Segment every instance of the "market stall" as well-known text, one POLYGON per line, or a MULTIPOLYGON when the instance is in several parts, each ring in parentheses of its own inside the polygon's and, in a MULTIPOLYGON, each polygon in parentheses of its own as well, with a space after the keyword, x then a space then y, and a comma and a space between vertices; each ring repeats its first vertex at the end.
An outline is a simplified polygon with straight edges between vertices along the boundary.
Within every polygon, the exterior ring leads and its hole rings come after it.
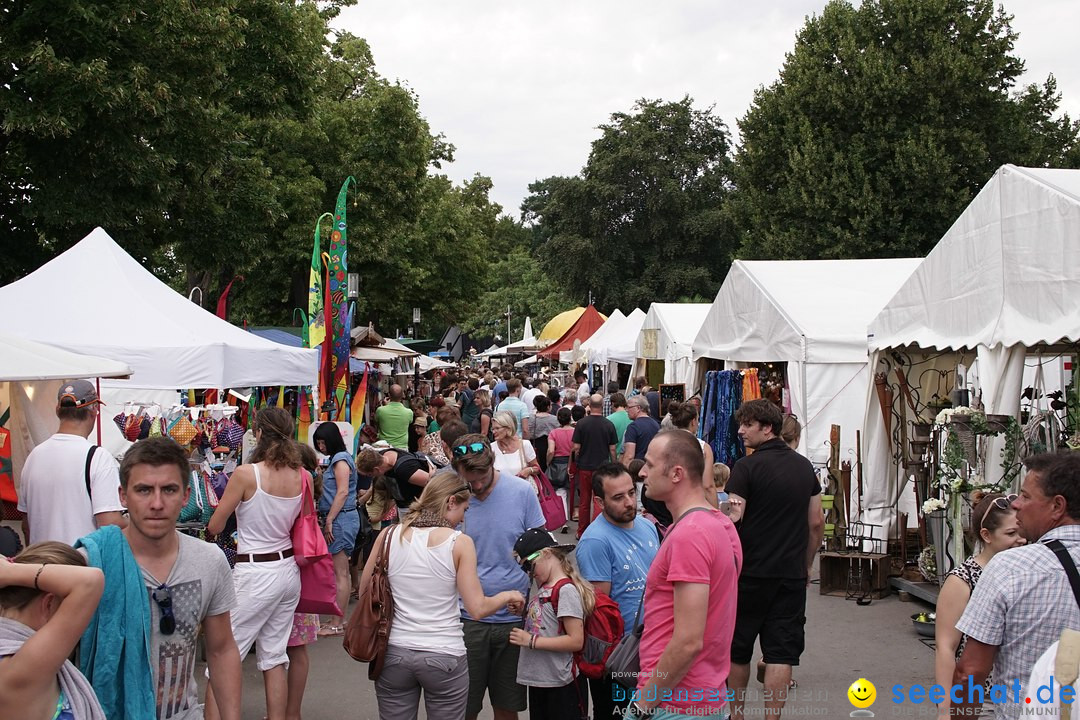
POLYGON ((870 366, 876 376, 865 395, 865 477, 864 518, 886 527, 892 538, 901 512, 913 520, 926 499, 938 498, 947 505, 956 538, 972 488, 1015 487, 1020 472, 1007 455, 1017 453, 1014 434, 1003 429, 1016 421, 1020 405, 1025 358, 1075 352, 1080 335, 1080 241, 1080 171, 1022 168, 1005 164, 980 191, 916 271, 869 324, 870 366), (983 437, 967 449, 931 439, 959 435, 948 412, 981 402, 983 410, 967 420, 967 425, 988 426, 993 415, 1002 418, 1002 432, 974 427, 973 435, 983 437), (957 455, 956 462, 944 461, 947 454, 957 455))
POLYGON ((692 346, 711 306, 707 303, 653 303, 646 314, 636 339, 634 363, 629 378, 645 375, 652 386, 681 383, 685 385, 685 393, 688 398, 698 389, 692 359, 692 346))
POLYGON ((21 472, 22 463, 31 448, 35 437, 46 437, 56 431, 57 423, 53 410, 59 386, 63 381, 79 378, 127 377, 132 370, 124 363, 104 358, 78 354, 23 338, 0 335, 0 502, 13 503, 17 500, 15 479, 21 472))
POLYGON ((561 352, 568 351, 573 352, 576 344, 579 348, 581 344, 588 340, 605 322, 607 318, 596 310, 594 306, 590 304, 572 325, 556 340, 538 353, 538 357, 559 361, 561 352))
MULTIPOLYGON (((130 377, 121 383, 126 397, 121 406, 171 407, 177 388, 219 388, 313 384, 317 375, 316 351, 284 347, 244 331, 199 307, 166 285, 120 248, 102 228, 96 228, 86 238, 27 276, 0 289, 0 306, 22 309, 0 316, 0 331, 71 351, 111 359, 130 367, 130 377)), ((52 403, 46 407, 26 411, 13 419, 28 437, 26 452, 56 429, 52 403)), ((125 443, 118 430, 104 425, 103 444, 116 454, 113 441, 125 443)), ((102 384, 102 397, 108 404, 117 402, 110 392, 120 381, 102 384)))
MULTIPOLYGON (((862 426, 865 390, 868 380, 865 326, 920 264, 920 259, 874 259, 862 260, 770 261, 734 261, 692 344, 699 384, 704 384, 706 366, 709 360, 721 361, 725 369, 756 368, 763 396, 773 399, 786 412, 795 414, 803 426, 799 451, 821 466, 829 459, 830 426, 841 425, 841 456, 854 460, 856 432, 862 426)), ((718 427, 731 420, 727 417, 713 421, 718 427)), ((738 408, 725 405, 724 413, 738 408)))

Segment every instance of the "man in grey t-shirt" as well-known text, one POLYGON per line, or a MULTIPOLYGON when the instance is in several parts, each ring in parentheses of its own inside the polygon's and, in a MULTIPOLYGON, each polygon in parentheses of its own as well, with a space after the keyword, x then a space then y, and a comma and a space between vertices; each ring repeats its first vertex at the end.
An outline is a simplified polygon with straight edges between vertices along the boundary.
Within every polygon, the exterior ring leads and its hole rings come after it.
POLYGON ((183 449, 167 436, 138 441, 126 453, 120 465, 120 499, 129 511, 129 524, 123 532, 144 578, 151 612, 150 660, 159 720, 201 720, 204 716, 194 675, 196 639, 200 623, 204 634, 210 686, 217 701, 205 707, 205 719, 241 720, 241 659, 231 630, 230 611, 235 604, 235 593, 228 563, 218 547, 178 533, 175 524, 188 498, 189 461, 183 449))

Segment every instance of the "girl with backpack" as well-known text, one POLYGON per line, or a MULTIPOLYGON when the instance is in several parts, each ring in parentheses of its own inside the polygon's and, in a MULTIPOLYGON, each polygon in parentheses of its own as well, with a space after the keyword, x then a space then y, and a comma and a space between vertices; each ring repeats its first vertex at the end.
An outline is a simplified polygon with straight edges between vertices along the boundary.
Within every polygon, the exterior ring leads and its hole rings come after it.
POLYGON ((577 676, 573 654, 583 649, 585 642, 585 619, 595 607, 595 595, 591 585, 580 576, 567 557, 573 545, 560 545, 541 527, 524 532, 515 543, 514 552, 523 568, 535 582, 535 590, 527 605, 523 627, 511 629, 510 642, 521 648, 518 661, 517 682, 528 687, 528 704, 531 720, 561 720, 587 717, 588 691, 583 677, 577 676))

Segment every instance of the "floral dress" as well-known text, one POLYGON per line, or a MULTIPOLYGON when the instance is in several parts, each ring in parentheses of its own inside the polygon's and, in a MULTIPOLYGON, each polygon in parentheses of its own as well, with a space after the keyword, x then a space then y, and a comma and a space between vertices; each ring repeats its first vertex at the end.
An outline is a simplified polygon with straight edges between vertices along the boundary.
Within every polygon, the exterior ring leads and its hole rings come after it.
MULTIPOLYGON (((984 568, 977 563, 974 556, 969 556, 963 563, 950 571, 946 577, 949 575, 956 576, 968 585, 970 593, 974 592, 975 587, 979 580, 984 568)), ((963 632, 954 657, 959 660, 966 643, 967 637, 963 632)), ((984 684, 985 693, 989 693, 993 681, 992 674, 988 674, 984 684)))

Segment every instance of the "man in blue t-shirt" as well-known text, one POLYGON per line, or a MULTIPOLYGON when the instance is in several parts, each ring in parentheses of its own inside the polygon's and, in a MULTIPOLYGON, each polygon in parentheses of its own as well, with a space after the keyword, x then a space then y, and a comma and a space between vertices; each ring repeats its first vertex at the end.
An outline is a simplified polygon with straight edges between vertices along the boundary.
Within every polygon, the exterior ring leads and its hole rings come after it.
MULTIPOLYGON (((659 549, 659 536, 654 525, 637 515, 637 496, 634 484, 626 469, 620 463, 606 463, 595 470, 592 476, 593 494, 603 503, 603 512, 587 528, 580 539, 575 552, 582 576, 594 584, 595 588, 608 594, 619 606, 624 622, 624 634, 631 633, 637 620, 649 568, 659 549)), ((625 708, 626 703, 614 703, 611 678, 588 681, 595 709, 594 718, 612 717, 614 707, 625 708)))
MULTIPOLYGON (((494 468, 494 453, 485 437, 477 433, 460 436, 451 450, 452 466, 473 493, 460 530, 472 538, 476 546, 477 572, 485 595, 489 597, 502 591, 516 590, 527 596, 530 579, 513 557, 513 547, 518 537, 528 529, 545 526, 545 520, 532 483, 517 477, 496 472, 494 468)), ((466 718, 476 718, 482 709, 485 692, 489 693, 496 719, 526 710, 526 690, 517 681, 519 647, 509 642, 511 628, 521 626, 521 619, 504 609, 481 620, 473 620, 462 608, 462 616, 469 671, 469 691, 466 718)))

